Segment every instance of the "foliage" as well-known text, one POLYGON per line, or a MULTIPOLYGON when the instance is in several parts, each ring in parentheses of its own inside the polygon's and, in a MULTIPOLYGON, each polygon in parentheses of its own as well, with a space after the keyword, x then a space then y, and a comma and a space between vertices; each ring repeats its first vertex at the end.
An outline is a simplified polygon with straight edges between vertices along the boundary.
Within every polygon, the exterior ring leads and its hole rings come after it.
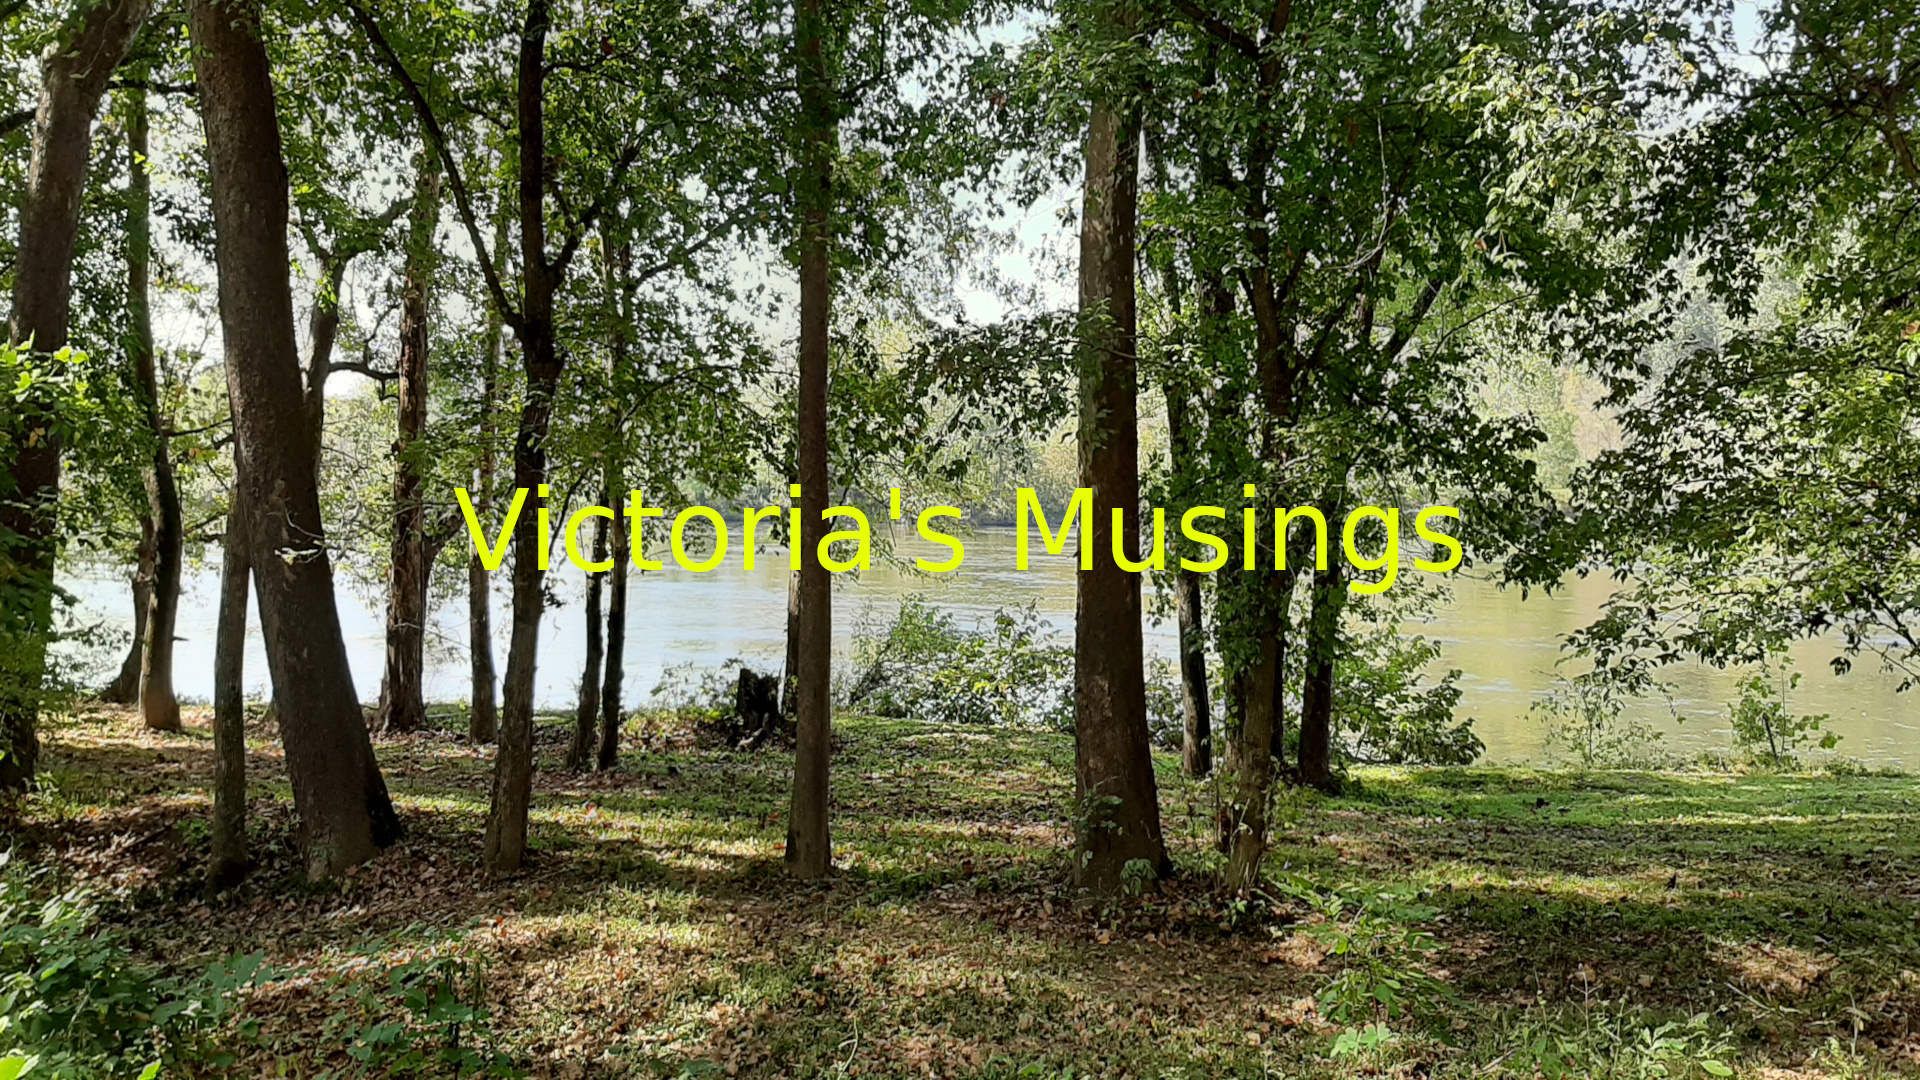
POLYGON ((1439 644, 1420 635, 1402 636, 1398 625, 1388 625, 1357 636, 1337 663, 1334 718, 1349 757, 1363 763, 1463 765, 1472 763, 1486 748, 1472 730, 1473 719, 1454 719, 1461 692, 1458 683, 1462 671, 1453 668, 1431 686, 1423 682, 1423 670, 1442 655, 1439 644))
MULTIPOLYGON (((1317 994, 1322 1014, 1341 1024, 1362 1025, 1369 1021, 1394 1021, 1428 1013, 1453 995, 1450 987, 1424 969, 1440 946, 1432 934, 1417 927, 1437 915, 1436 909, 1413 903, 1397 892, 1324 888, 1295 875, 1279 883, 1282 893, 1306 905, 1316 918, 1303 929, 1344 966, 1317 994)), ((1355 1050, 1378 1045, 1379 1036, 1361 1034, 1347 1044, 1355 1050)))
POLYGON ((1531 707, 1548 723, 1547 745, 1567 748, 1584 767, 1646 768, 1665 764, 1659 748, 1664 733, 1637 719, 1622 719, 1626 706, 1637 695, 1653 688, 1656 684, 1627 684, 1602 669, 1573 677, 1563 677, 1531 707))
POLYGON ((205 1040, 226 1021, 240 993, 269 977, 258 953, 216 963, 196 980, 161 975, 135 962, 122 939, 101 922, 98 907, 83 890, 67 890, 41 902, 33 894, 33 876, 19 871, 8 856, 0 856, 0 1045, 35 1059, 31 1076, 83 1078, 153 1074, 161 1062, 192 1058, 217 1065, 234 1057, 205 1040))
POLYGON ((1034 603, 1020 609, 999 609, 971 629, 961 627, 953 615, 936 608, 921 594, 905 598, 892 622, 878 632, 855 636, 855 665, 862 673, 850 696, 853 704, 869 703, 876 714, 956 724, 1029 724, 1061 730, 1071 726, 1071 647, 1058 643, 1049 624, 1039 617, 1034 603))
POLYGON ((440 955, 388 966, 383 984, 376 988, 360 983, 333 996, 336 1008, 325 1024, 331 1032, 336 1031, 354 1065, 345 1071, 324 1070, 317 1080, 333 1080, 346 1075, 393 1076, 514 1077, 524 1075, 495 1044, 489 1011, 483 1004, 484 974, 478 965, 457 956, 440 955))
POLYGON ((1742 682, 1740 699, 1729 707, 1732 729, 1737 748, 1755 756, 1764 749, 1772 766, 1780 767, 1794 760, 1798 751, 1812 744, 1831 751, 1838 743, 1840 736, 1820 729, 1831 718, 1826 715, 1793 715, 1788 712, 1786 694, 1800 682, 1800 674, 1782 672, 1777 684, 1770 670, 1764 667, 1742 682))

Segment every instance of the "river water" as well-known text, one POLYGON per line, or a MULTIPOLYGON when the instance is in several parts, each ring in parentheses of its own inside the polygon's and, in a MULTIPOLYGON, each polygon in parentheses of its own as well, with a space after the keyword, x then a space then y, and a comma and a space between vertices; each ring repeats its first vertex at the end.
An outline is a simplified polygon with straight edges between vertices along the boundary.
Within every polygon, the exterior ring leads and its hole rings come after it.
MULTIPOLYGON (((1548 760, 1547 727, 1532 705, 1554 683, 1561 636, 1593 619, 1612 589, 1605 579, 1571 579, 1551 595, 1502 590, 1471 574, 1444 575, 1451 594, 1428 621, 1404 627, 1440 642, 1445 653, 1436 667, 1462 669, 1460 715, 1473 717, 1491 763, 1533 763, 1548 760)), ((785 647, 786 557, 783 549, 768 549, 747 572, 735 552, 716 570, 695 575, 668 561, 664 570, 634 575, 630 585, 626 684, 629 702, 643 701, 669 666, 712 667, 734 658, 777 670, 785 647)), ((879 562, 857 580, 835 578, 836 657, 844 659, 856 628, 888 618, 903 597, 918 591, 965 623, 1029 601, 1069 641, 1074 609, 1073 562, 1036 551, 1029 570, 1016 570, 1012 529, 981 529, 967 536, 964 564, 954 573, 926 576, 879 562)), ((1876 657, 1858 657, 1848 675, 1834 675, 1828 662, 1839 650, 1830 640, 1797 643, 1792 656, 1804 679, 1788 698, 1792 712, 1831 715, 1829 729, 1843 736, 1837 754, 1874 764, 1920 769, 1920 690, 1896 695, 1897 677, 1881 672, 1876 657)), ((1726 703, 1736 698, 1742 673, 1689 664, 1665 672, 1671 695, 1637 703, 1626 714, 1665 732, 1664 744, 1677 753, 1731 747, 1726 703)), ((584 652, 581 573, 562 563, 552 577, 563 606, 549 610, 542 624, 537 699, 542 707, 564 707, 573 701, 584 652)), ((176 687, 184 699, 210 698, 219 568, 207 565, 188 573, 177 634, 176 687)), ((463 700, 468 694, 465 592, 433 607, 425 690, 429 700, 463 700)), ((384 659, 382 602, 343 585, 337 593, 355 681, 363 700, 377 698, 384 659)), ((123 580, 89 573, 62 582, 80 598, 83 617, 123 630, 131 627, 130 600, 123 580)), ((250 692, 264 697, 267 674, 256 622, 251 622, 246 667, 250 692)), ((506 596, 496 590, 493 619, 496 669, 505 667, 506 596)), ((1145 630, 1148 650, 1171 656, 1174 628, 1150 618, 1145 630)), ((902 541, 899 554, 945 558, 946 550, 902 541)), ((1432 578, 1406 566, 1401 578, 1432 578)))

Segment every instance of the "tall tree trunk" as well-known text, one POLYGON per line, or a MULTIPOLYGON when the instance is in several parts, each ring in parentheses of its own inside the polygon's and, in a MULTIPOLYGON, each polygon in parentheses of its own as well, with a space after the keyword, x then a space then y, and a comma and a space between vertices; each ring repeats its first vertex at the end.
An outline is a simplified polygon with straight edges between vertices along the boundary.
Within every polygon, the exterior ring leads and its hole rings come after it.
POLYGON ((320 512, 311 442, 287 432, 306 434, 300 368, 295 341, 287 243, 288 188, 266 51, 259 36, 259 9, 253 0, 192 0, 190 25, 207 145, 221 316, 234 431, 245 465, 239 474, 248 518, 248 544, 288 774, 302 824, 302 845, 310 878, 327 877, 372 857, 400 837, 402 831, 378 768, 354 689, 338 616, 320 512))
MULTIPOLYGON (((1213 768, 1212 741, 1201 574, 1184 567, 1176 567, 1174 583, 1178 632, 1183 724, 1182 764, 1185 775, 1196 778, 1208 776, 1213 768)), ((1200 465, 1197 432, 1184 371, 1170 367, 1161 376, 1168 426, 1170 466, 1177 496, 1175 512, 1183 512, 1191 503, 1185 491, 1200 465)), ((1184 290, 1174 258, 1167 258, 1161 265, 1162 284, 1170 311, 1177 323, 1183 323, 1184 290)), ((1221 290, 1216 276, 1201 275, 1201 342, 1208 342, 1215 319, 1214 307, 1221 290)), ((1162 191, 1172 190, 1168 169, 1158 132, 1149 127, 1145 139, 1156 186, 1162 191)))
POLYGON ((116 677, 101 690, 100 697, 103 702, 121 705, 135 705, 139 703, 141 669, 144 655, 150 591, 154 577, 155 545, 156 530, 151 513, 143 513, 140 518, 141 538, 136 550, 136 567, 129 581, 133 602, 134 625, 132 639, 116 677))
POLYGON ((1132 884, 1147 884, 1132 867, 1140 863, 1156 879, 1171 869, 1161 831, 1145 703, 1139 575, 1119 567, 1115 550, 1138 557, 1139 515, 1135 288, 1134 283, 1140 127, 1132 106, 1102 100, 1093 106, 1085 149, 1086 170, 1081 228, 1079 295, 1082 341, 1080 349, 1079 484, 1092 490, 1092 527, 1079 541, 1092 547, 1091 565, 1078 570, 1075 628, 1075 738, 1079 836, 1074 867, 1079 886, 1098 895, 1113 895, 1132 884), (1121 510, 1122 528, 1115 536, 1113 512, 1121 510))
MULTIPOLYGON (((605 573, 594 572, 588 578, 585 611, 586 648, 575 718, 575 727, 566 760, 567 770, 578 773, 587 771, 594 760, 594 741, 599 712, 603 651, 602 593, 605 573)), ((592 562, 605 561, 607 547, 608 519, 595 516, 591 553, 592 562)))
POLYGON ((1298 755, 1298 778, 1301 784, 1332 793, 1340 788, 1331 763, 1332 712, 1339 629, 1347 592, 1339 561, 1330 559, 1326 571, 1316 571, 1306 644, 1307 649, 1302 680, 1302 709, 1298 755))
MULTIPOLYGON (((498 713, 492 643, 490 599, 491 586, 490 573, 477 552, 469 559, 469 624, 471 684, 470 691, 469 738, 475 744, 493 743, 498 733, 498 713)), ((489 305, 482 359, 481 402, 476 509, 483 519, 490 520, 495 481, 498 381, 503 342, 503 329, 500 311, 489 305)), ((504 211, 496 214, 494 250, 496 257, 503 257, 507 239, 508 220, 504 211)))
MULTIPOLYGON (((149 0, 100 0, 77 4, 42 67, 43 80, 20 211, 9 334, 11 342, 46 354, 67 346, 73 260, 89 160, 91 126, 108 81, 149 13, 149 0)), ((47 640, 52 620, 61 442, 53 419, 28 408, 13 419, 14 429, 0 435, 0 520, 0 556, 12 578, 12 599, 0 613, 0 791, 23 791, 31 785, 38 756, 38 712, 43 694, 47 640)))
POLYGON ((785 859, 789 874, 804 880, 821 878, 832 870, 829 824, 831 712, 829 688, 832 625, 830 576, 819 558, 817 541, 825 534, 824 514, 829 502, 828 401, 833 171, 837 154, 836 91, 827 67, 826 42, 831 23, 826 0, 794 0, 796 76, 799 94, 802 147, 795 185, 800 221, 800 288, 797 471, 801 488, 802 549, 795 601, 797 730, 795 764, 785 859))
MULTIPOLYGON (((538 497, 547 479, 547 441, 553 401, 562 367, 554 337, 553 304, 558 274, 546 255, 544 101, 544 45, 550 25, 550 0, 529 0, 518 59, 517 118, 520 138, 518 208, 522 250, 523 305, 518 329, 527 384, 514 449, 514 486, 538 497)), ((498 873, 517 871, 525 855, 533 771, 533 695, 540 620, 544 609, 544 573, 534 556, 539 540, 536 502, 520 515, 515 529, 510 642, 505 674, 503 710, 484 854, 486 868, 498 873)))
POLYGON ((157 368, 149 304, 149 281, 151 254, 150 180, 147 168, 149 120, 144 90, 128 90, 128 136, 130 155, 128 234, 128 312, 132 352, 154 448, 145 479, 150 517, 154 524, 154 573, 145 621, 139 696, 142 715, 149 729, 176 732, 181 728, 180 710, 173 687, 174 638, 183 567, 184 524, 180 497, 172 466, 167 419, 161 408, 162 387, 157 368))
POLYGON ((208 883, 214 892, 239 882, 250 864, 246 841, 246 814, 244 657, 249 588, 251 577, 247 541, 249 530, 242 478, 243 466, 238 441, 234 446, 235 483, 232 491, 224 540, 215 652, 213 701, 215 756, 212 791, 211 854, 208 883))
POLYGON ((414 446, 426 427, 433 277, 438 263, 436 228, 438 224, 441 180, 433 152, 422 149, 416 159, 417 174, 403 288, 398 369, 397 435, 394 445, 394 519, 390 560, 390 591, 385 632, 385 672, 377 725, 386 732, 414 732, 424 728, 426 720, 423 692, 424 645, 429 564, 426 555, 424 486, 426 466, 414 446))

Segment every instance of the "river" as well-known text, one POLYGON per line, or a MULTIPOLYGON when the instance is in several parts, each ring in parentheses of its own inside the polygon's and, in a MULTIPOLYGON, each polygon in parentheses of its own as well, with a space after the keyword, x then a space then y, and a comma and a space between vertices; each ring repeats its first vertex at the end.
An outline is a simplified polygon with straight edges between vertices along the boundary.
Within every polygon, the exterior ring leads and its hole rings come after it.
MULTIPOLYGON (((1551 595, 1499 589, 1481 577, 1463 573, 1444 576, 1452 594, 1427 622, 1404 627, 1440 642, 1445 653, 1436 667, 1462 669, 1460 714, 1473 717, 1491 763, 1538 763, 1549 759, 1545 724, 1531 706, 1554 682, 1561 635, 1592 620, 1611 591, 1610 581, 1573 578, 1551 595)), ((630 703, 643 701, 669 666, 711 667, 737 657, 769 670, 779 667, 784 647, 787 560, 782 549, 763 552, 749 573, 734 553, 715 571, 694 575, 669 562, 664 570, 635 575, 630 584, 626 683, 630 703)), ((878 562, 857 581, 839 577, 835 595, 836 657, 845 658, 856 626, 886 619, 904 596, 919 591, 966 621, 1031 601, 1058 632, 1070 636, 1074 605, 1073 562, 1037 553, 1028 571, 1016 570, 1012 529, 983 529, 967 535, 964 566, 949 575, 921 576, 878 562)), ((1847 675, 1834 675, 1828 662, 1838 650, 1830 640, 1798 642, 1792 654, 1803 679, 1787 700, 1792 712, 1830 714, 1829 729, 1843 736, 1836 753, 1875 765, 1920 768, 1920 691, 1895 694, 1898 678, 1880 671, 1877 657, 1861 656, 1847 675)), ((1736 698, 1742 673, 1686 664, 1665 672, 1672 696, 1637 703, 1626 714, 1665 732, 1664 744, 1677 753, 1731 748, 1726 702, 1736 698)), ((542 707, 564 707, 573 701, 584 650, 581 573, 563 563, 553 576, 562 607, 549 610, 542 624, 537 700, 542 707)), ((204 701, 210 696, 219 567, 193 567, 185 583, 176 650, 176 686, 183 699, 204 701)), ((433 607, 425 690, 430 701, 467 697, 465 593, 433 607)), ((337 594, 355 682, 363 699, 377 698, 384 659, 382 603, 342 585, 337 594)), ((130 601, 124 582, 109 574, 77 574, 62 583, 79 597, 82 617, 123 631, 130 627, 130 601)), ((264 696, 267 674, 256 621, 251 623, 245 670, 250 693, 264 696)), ((506 598, 497 588, 494 603, 496 669, 505 667, 506 598)), ((1150 619, 1145 631, 1148 649, 1167 656, 1173 652, 1173 627, 1150 619)), ((901 555, 921 553, 911 540, 901 545, 901 555)), ((1430 577, 1407 566, 1402 577, 1430 577)), ((944 548, 924 552, 944 559, 944 548)))

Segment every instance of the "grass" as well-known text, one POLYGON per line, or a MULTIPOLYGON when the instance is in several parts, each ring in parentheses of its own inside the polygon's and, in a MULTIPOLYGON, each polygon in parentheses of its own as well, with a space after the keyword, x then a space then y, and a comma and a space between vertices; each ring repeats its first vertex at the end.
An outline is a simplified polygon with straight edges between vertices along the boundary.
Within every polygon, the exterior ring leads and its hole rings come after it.
MULTIPOLYGON (((1239 903, 1212 890, 1214 785, 1183 779, 1173 758, 1158 761, 1164 824, 1181 874, 1156 892, 1106 907, 1076 905, 1065 887, 1073 757, 1070 739, 1028 731, 954 730, 851 716, 839 722, 834 767, 835 880, 803 887, 780 873, 789 756, 704 749, 668 727, 633 731, 617 772, 576 778, 561 771, 562 731, 543 728, 529 867, 494 881, 478 867, 491 755, 441 733, 379 741, 378 752, 411 835, 404 845, 338 883, 311 886, 297 877, 291 804, 269 728, 252 733, 252 839, 262 864, 244 887, 209 902, 200 893, 212 741, 197 709, 182 736, 147 734, 127 712, 96 709, 49 732, 46 789, 22 807, 17 850, 57 882, 95 889, 140 957, 179 970, 258 950, 282 977, 253 992, 225 1047, 240 1059, 219 1075, 399 1075, 414 1067, 399 1047, 444 1048, 455 1036, 534 1077, 1243 1077, 1876 1076, 1920 1069, 1920 845, 1913 780, 1887 777, 1446 769, 1362 770, 1349 797, 1283 796, 1267 894, 1239 903), (1353 1003, 1385 981, 1407 988, 1408 1010, 1353 1003), (444 999, 484 1007, 484 1019, 430 1009, 444 999)), ((451 1067, 425 1064, 409 1075, 453 1076, 451 1067)))

